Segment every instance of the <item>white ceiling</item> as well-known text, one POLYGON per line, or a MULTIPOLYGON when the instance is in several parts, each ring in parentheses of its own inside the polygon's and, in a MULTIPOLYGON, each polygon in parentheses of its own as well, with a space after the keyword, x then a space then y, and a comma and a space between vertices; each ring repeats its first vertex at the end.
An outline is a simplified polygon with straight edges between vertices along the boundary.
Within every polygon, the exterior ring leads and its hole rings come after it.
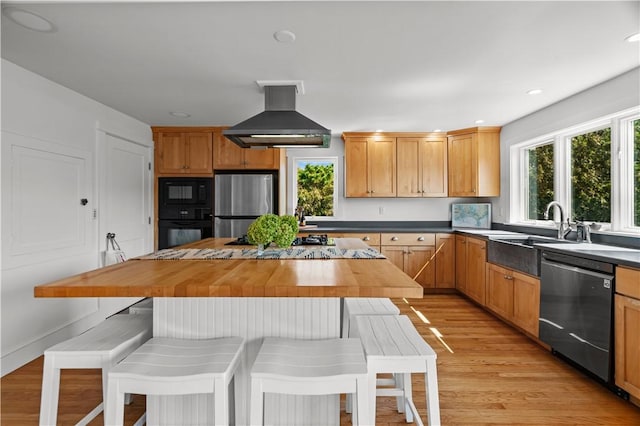
POLYGON ((537 2, 503 1, 499 2, 363 1, 208 2, 16 3, 2 1, 3 6, 16 6, 50 20, 57 29, 49 34, 27 30, 2 15, 1 57, 149 124, 178 126, 233 125, 263 110, 265 100, 255 80, 303 80, 306 94, 297 96, 297 110, 336 133, 380 129, 388 131, 416 131, 449 130, 475 126, 475 119, 485 119, 484 125, 502 125, 625 72, 640 65, 640 43, 625 42, 624 38, 640 30, 640 1, 537 2), (277 43, 272 34, 285 29, 296 33, 295 43, 277 43), (190 118, 172 117, 169 111, 189 112, 190 118), (541 95, 531 96, 525 93, 532 88, 544 89, 541 95))

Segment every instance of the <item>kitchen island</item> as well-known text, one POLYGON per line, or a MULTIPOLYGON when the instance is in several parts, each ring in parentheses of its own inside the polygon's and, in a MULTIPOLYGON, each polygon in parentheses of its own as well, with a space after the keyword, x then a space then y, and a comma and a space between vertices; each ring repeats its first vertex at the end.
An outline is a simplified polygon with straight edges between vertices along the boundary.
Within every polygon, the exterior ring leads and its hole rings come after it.
MULTIPOLYGON (((35 287, 35 297, 154 297, 153 336, 181 338, 215 338, 236 335, 246 338, 245 355, 235 378, 237 424, 247 424, 249 385, 249 372, 265 335, 309 340, 340 337, 341 297, 393 297, 422 298, 421 286, 384 258, 281 259, 237 259, 149 260, 142 257, 35 287)), ((267 424, 311 424, 326 425, 339 423, 339 399, 335 396, 318 397, 269 395, 265 402, 265 419, 267 424)), ((213 402, 210 396, 198 395, 189 398, 149 397, 147 409, 149 424, 211 424, 213 402)), ((180 249, 218 249, 231 240, 213 238, 186 245, 180 249)), ((336 247, 343 249, 367 247, 358 239, 336 239, 336 247)))

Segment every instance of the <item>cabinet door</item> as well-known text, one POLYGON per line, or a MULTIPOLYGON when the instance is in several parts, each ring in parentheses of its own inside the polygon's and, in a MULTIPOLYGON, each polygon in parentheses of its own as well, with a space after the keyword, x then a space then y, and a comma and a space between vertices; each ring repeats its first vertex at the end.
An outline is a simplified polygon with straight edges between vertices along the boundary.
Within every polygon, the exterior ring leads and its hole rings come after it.
POLYGON ((405 259, 405 273, 415 280, 425 288, 435 288, 435 248, 432 246, 409 246, 407 249, 405 259))
POLYGON ((346 186, 345 193, 346 197, 370 197, 368 177, 368 161, 367 138, 350 138, 345 141, 345 176, 346 186))
POLYGON ((244 168, 244 156, 243 152, 245 149, 241 148, 221 134, 217 134, 214 143, 214 148, 213 159, 214 169, 240 169, 244 168))
POLYGON ((448 142, 448 196, 476 196, 477 160, 477 151, 476 134, 466 134, 462 135, 450 136, 448 142))
POLYGON ((526 331, 536 337, 538 337, 539 333, 540 289, 540 280, 536 278, 516 272, 513 272, 514 281, 513 282, 514 287, 513 300, 513 322, 526 331))
POLYGON ((422 197, 421 176, 420 170, 421 138, 397 138, 397 197, 422 197))
POLYGON ((487 264, 486 302, 486 306, 493 311, 507 320, 511 320, 513 317, 514 293, 514 279, 512 271, 494 264, 487 264))
POLYGON ((436 251, 435 274, 435 286, 438 288, 455 288, 455 257, 456 253, 455 236, 452 234, 436 234, 436 251))
POLYGON ((212 132, 194 132, 194 133, 185 133, 187 163, 186 161, 187 173, 212 173, 212 132))
POLYGON ((186 150, 186 141, 183 133, 159 133, 156 146, 157 169, 158 173, 177 173, 181 174, 187 172, 186 165, 187 165, 186 150))
POLYGON ((268 148, 266 149, 244 149, 245 168, 250 169, 264 169, 266 170, 279 169, 280 163, 280 148, 268 148))
POLYGON ((467 260, 467 244, 466 237, 459 235, 455 235, 455 266, 456 264, 455 273, 455 287, 462 292, 466 294, 467 260))
POLYGON ((640 332, 640 300, 620 295, 615 293, 615 381, 616 385, 630 393, 634 398, 640 398, 640 332))
POLYGON ((369 184, 370 195, 373 197, 396 197, 396 138, 387 138, 379 137, 377 138, 372 138, 368 140, 368 154, 369 184))
POLYGON ((434 139, 428 138, 421 141, 420 146, 420 176, 421 182, 420 186, 423 197, 445 197, 448 195, 447 172, 447 139, 443 137, 434 139))
POLYGON ((482 305, 485 305, 485 283, 486 247, 486 243, 484 240, 473 238, 467 238, 467 279, 466 286, 467 294, 473 299, 482 305))
POLYGON ((405 271, 404 264, 404 260, 406 249, 406 247, 400 246, 381 246, 381 252, 387 259, 401 270, 405 271))

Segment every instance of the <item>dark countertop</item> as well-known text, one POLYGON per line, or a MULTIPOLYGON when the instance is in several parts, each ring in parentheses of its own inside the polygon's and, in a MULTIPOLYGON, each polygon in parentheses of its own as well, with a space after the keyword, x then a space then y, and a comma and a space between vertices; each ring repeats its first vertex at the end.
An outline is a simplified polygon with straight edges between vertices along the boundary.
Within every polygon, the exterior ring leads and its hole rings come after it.
MULTIPOLYGON (((333 221, 325 224, 321 222, 309 223, 318 227, 299 230, 303 233, 327 233, 331 232, 360 233, 454 233, 487 239, 493 236, 528 235, 521 232, 499 229, 462 229, 452 228, 450 222, 442 221, 413 221, 405 222, 399 221, 377 222, 352 222, 341 222, 333 221)), ((593 260, 602 261, 640 269, 640 248, 619 247, 614 245, 577 243, 573 242, 569 244, 535 244, 538 249, 562 253, 593 260)))

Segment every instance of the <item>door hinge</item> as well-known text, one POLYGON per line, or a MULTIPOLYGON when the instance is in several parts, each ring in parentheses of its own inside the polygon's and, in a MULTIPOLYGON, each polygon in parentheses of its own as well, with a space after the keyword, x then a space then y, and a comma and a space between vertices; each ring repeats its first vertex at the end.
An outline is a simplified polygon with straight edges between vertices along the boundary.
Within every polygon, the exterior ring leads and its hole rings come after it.
POLYGON ((150 226, 151 222, 151 217, 148 217, 148 223, 150 226))
POLYGON ((151 170, 151 164, 149 161, 148 166, 148 170, 151 170))

